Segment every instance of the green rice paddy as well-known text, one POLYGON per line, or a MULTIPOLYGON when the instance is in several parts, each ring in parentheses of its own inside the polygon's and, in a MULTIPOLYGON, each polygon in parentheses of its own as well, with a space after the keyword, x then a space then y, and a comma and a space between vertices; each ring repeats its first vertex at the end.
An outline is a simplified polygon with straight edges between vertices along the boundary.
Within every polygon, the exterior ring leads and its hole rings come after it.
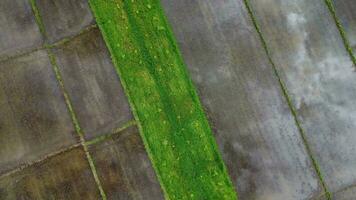
POLYGON ((111 54, 114 63, 119 74, 138 124, 145 145, 167 199, 237 199, 236 195, 219 152, 210 127, 194 87, 189 77, 172 33, 164 15, 159 0, 90 0, 91 7, 111 54))

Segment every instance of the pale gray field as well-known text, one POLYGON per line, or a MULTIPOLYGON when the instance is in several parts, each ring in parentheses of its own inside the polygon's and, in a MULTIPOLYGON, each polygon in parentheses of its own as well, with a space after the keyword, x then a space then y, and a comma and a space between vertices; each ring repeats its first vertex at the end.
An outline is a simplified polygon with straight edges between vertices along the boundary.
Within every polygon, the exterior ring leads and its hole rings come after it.
MULTIPOLYGON (((163 6, 179 43, 185 61, 215 130, 217 140, 232 179, 241 199, 313 199, 324 195, 324 191, 313 166, 310 161, 311 156, 316 159, 327 187, 332 192, 337 192, 334 199, 356 199, 350 192, 344 195, 340 191, 355 184, 356 178, 355 130, 356 126, 356 107, 353 102, 356 97, 356 85, 354 67, 346 50, 334 21, 324 1, 294 0, 251 0, 252 11, 264 37, 272 59, 290 97, 292 108, 296 109, 297 119, 305 133, 312 154, 308 155, 282 91, 267 57, 252 21, 245 8, 243 1, 175 1, 163 0, 163 6)), ((337 7, 339 13, 344 12, 342 6, 347 7, 343 23, 349 25, 345 29, 353 45, 355 33, 351 24, 354 20, 352 7, 356 4, 350 1, 340 1, 337 7)))
POLYGON ((355 149, 356 137, 355 133, 356 127, 356 105, 353 101, 356 97, 356 76, 355 69, 345 48, 336 26, 325 4, 319 1, 271 0, 262 1, 252 0, 251 2, 257 19, 260 23, 262 32, 270 49, 271 55, 285 83, 298 114, 299 121, 304 129, 313 154, 318 162, 330 192, 336 192, 356 183, 356 158, 355 149))

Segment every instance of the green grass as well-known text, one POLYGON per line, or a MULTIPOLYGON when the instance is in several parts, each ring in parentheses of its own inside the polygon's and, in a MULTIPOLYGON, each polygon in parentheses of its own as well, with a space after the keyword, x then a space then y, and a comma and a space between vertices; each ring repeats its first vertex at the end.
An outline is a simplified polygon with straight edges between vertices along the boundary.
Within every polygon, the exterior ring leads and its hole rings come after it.
POLYGON ((174 38, 158 0, 89 0, 90 4, 99 26, 106 42, 132 108, 145 145, 167 199, 237 199, 236 195, 219 152, 211 130, 194 87, 189 77, 174 38))

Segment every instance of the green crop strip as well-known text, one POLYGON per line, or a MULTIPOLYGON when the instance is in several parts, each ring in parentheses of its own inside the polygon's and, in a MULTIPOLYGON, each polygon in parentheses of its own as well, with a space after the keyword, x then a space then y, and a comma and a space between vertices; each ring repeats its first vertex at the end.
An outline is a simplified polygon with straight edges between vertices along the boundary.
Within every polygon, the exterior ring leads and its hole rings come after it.
POLYGON ((340 22, 339 18, 337 17, 336 13, 332 0, 324 0, 333 18, 338 29, 343 42, 346 49, 353 63, 354 67, 356 67, 356 58, 353 52, 353 50, 350 44, 350 43, 347 38, 346 34, 342 25, 340 22))
POLYGON ((164 15, 159 0, 90 0, 90 5, 109 49, 116 69, 121 78, 122 83, 127 95, 147 151, 167 199, 237 199, 236 195, 219 152, 210 127, 194 87, 189 77, 172 33, 164 15))
POLYGON ((273 60, 265 39, 260 28, 252 9, 252 7, 250 3, 250 0, 244 0, 244 4, 248 13, 250 17, 264 49, 268 59, 273 69, 275 76, 276 76, 279 83, 282 91, 295 122, 297 127, 299 131, 307 152, 312 162, 312 164, 315 170, 324 190, 326 198, 329 200, 331 200, 331 192, 329 191, 327 186, 325 182, 319 165, 317 161, 314 157, 312 153, 312 150, 307 140, 305 132, 300 123, 298 119, 297 111, 295 109, 293 105, 286 86, 280 76, 276 66, 273 60))

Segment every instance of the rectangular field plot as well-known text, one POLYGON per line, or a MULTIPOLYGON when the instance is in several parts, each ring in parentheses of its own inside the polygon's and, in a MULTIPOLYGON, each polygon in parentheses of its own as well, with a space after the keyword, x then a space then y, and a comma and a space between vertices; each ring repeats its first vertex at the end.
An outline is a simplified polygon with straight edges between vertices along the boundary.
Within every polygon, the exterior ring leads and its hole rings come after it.
POLYGON ((108 199, 115 199, 119 200, 134 199, 156 200, 163 199, 163 193, 161 189, 155 173, 154 172, 137 129, 136 127, 131 127, 120 133, 120 134, 100 143, 94 144, 89 147, 89 150, 97 167, 97 171, 98 175, 108 199))
POLYGON ((61 154, 55 156, 49 159, 18 172, 4 177, 0 177, 0 199, 4 200, 25 199, 37 200, 38 199, 79 199, 96 200, 100 199, 99 191, 98 190, 84 152, 81 147, 77 147, 61 154))
POLYGON ((47 38, 46 37, 47 42, 52 43, 64 38, 69 37, 75 35, 89 25, 94 24, 94 20, 87 0, 30 0, 35 2, 44 25, 45 30, 47 38))
POLYGON ((0 0, 0 29, 1 27, 0 36, 0 59, 6 57, 15 55, 15 54, 24 52, 38 47, 42 45, 43 41, 40 31, 36 24, 35 19, 32 12, 29 0, 0 0))
POLYGON ((11 169, 23 164, 34 161, 77 142, 77 140, 71 120, 48 57, 47 52, 41 50, 24 56, 2 62, 0 62, 0 148, 0 173, 11 169))
POLYGON ((72 103, 74 112, 76 113, 79 123, 84 133, 85 139, 90 139, 99 135, 110 133, 112 129, 120 127, 127 122, 132 119, 132 116, 127 99, 115 70, 108 52, 99 30, 94 28, 63 44, 56 46, 52 51, 55 56, 59 70, 61 73, 64 85, 72 103))

